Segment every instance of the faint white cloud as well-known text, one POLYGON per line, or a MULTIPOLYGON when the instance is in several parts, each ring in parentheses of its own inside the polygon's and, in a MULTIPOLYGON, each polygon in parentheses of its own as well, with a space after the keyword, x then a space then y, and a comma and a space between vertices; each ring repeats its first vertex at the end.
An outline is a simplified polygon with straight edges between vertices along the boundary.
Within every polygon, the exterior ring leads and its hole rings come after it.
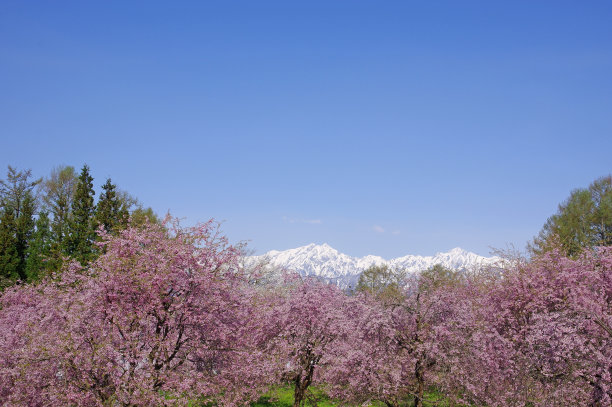
POLYGON ((398 235, 400 234, 400 230, 395 230, 393 231, 392 232, 393 235, 398 235))
POLYGON ((282 218, 284 222, 294 224, 294 223, 315 224, 321 224, 323 223, 321 219, 308 219, 294 218, 290 218, 286 216, 282 216, 284 217, 282 218))
POLYGON ((378 233, 384 233, 385 231, 386 230, 382 227, 378 225, 374 225, 373 228, 374 231, 378 233))

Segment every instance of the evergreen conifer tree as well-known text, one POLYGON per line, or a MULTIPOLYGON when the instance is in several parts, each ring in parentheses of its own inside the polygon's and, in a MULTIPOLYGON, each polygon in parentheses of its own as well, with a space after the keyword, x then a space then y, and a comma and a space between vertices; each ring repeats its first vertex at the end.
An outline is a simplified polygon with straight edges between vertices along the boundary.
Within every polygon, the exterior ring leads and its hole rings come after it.
POLYGON ((13 208, 9 206, 3 206, 0 221, 0 290, 10 285, 19 278, 19 266, 20 260, 17 251, 16 237, 14 232, 16 225, 13 208))
POLYGON ((31 239, 34 232, 35 224, 34 216, 35 206, 35 201, 31 193, 27 192, 22 204, 21 212, 16 219, 16 227, 15 231, 16 239, 16 248, 19 258, 19 264, 18 273, 21 280, 27 281, 26 265, 28 250, 31 239))
POLYGON ((103 191, 97 204, 95 216, 97 224, 104 227, 107 232, 111 233, 115 232, 122 227, 123 219, 126 215, 124 211, 123 206, 116 192, 116 186, 112 183, 109 177, 106 182, 102 187, 103 191))
POLYGON ((50 227, 50 221, 47 212, 41 212, 36 222, 36 229, 30 241, 25 270, 28 281, 36 281, 53 271, 59 268, 57 262, 52 255, 52 233, 50 227))
POLYGON ((78 180, 72 205, 72 212, 68 224, 68 235, 65 239, 64 250, 65 254, 85 265, 95 257, 95 251, 93 243, 96 236, 95 229, 94 210, 95 212, 94 200, 93 179, 90 174, 88 165, 84 165, 78 180))

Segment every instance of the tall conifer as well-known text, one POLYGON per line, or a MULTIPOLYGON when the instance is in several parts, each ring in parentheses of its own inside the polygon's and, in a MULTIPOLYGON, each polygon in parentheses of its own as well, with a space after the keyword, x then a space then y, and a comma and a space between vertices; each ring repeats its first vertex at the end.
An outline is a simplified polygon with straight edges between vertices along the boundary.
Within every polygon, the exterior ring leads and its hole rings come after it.
POLYGON ((26 262, 25 270, 28 281, 35 281, 43 277, 59 267, 56 260, 52 255, 52 233, 50 227, 50 221, 47 212, 41 212, 36 222, 36 229, 30 241, 26 262))
POLYGON ((21 211, 15 222, 16 249, 19 257, 19 262, 18 273, 21 280, 25 281, 27 280, 26 265, 28 250, 31 238, 34 232, 35 224, 34 216, 35 206, 35 202, 34 198, 29 191, 26 193, 21 206, 21 211))
POLYGON ((123 219, 125 215, 122 209, 122 204, 117 195, 116 186, 112 183, 109 177, 106 182, 102 187, 103 191, 97 204, 95 217, 96 217, 97 224, 103 226, 106 231, 110 233, 114 232, 121 227, 123 219))
POLYGON ((0 289, 10 285, 19 278, 19 256, 17 252, 16 238, 14 233, 16 225, 13 208, 9 206, 3 206, 0 221, 0 289))
POLYGON ((88 165, 84 165, 78 180, 76 189, 72 205, 72 211, 68 225, 68 235, 65 240, 65 253, 85 265, 94 258, 95 254, 93 243, 96 236, 94 226, 94 210, 95 212, 94 200, 93 179, 90 174, 88 165))

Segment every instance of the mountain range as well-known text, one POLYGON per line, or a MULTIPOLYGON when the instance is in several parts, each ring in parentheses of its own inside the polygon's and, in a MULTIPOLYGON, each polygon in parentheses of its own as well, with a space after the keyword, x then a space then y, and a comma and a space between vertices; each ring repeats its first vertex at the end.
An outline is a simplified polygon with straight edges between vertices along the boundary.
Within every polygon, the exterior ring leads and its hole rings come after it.
POLYGON ((373 265, 387 265, 392 268, 405 270, 410 273, 422 271, 436 264, 440 264, 450 269, 462 271, 493 264, 498 261, 499 257, 485 257, 457 248, 431 256, 408 255, 387 260, 379 256, 370 255, 362 257, 353 257, 338 251, 327 244, 311 244, 297 248, 281 251, 272 250, 263 255, 250 257, 250 261, 267 263, 270 268, 298 272, 302 277, 313 276, 343 288, 355 287, 362 271, 373 265))

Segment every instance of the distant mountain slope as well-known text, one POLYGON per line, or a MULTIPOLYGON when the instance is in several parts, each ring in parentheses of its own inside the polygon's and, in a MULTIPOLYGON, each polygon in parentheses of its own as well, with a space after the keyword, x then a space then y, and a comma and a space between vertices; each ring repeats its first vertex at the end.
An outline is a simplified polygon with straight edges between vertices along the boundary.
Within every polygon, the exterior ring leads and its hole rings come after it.
POLYGON ((399 268, 411 272, 423 271, 437 263, 454 270, 464 270, 479 266, 491 264, 500 259, 496 257, 485 257, 457 248, 444 253, 438 253, 434 256, 425 256, 409 255, 388 260, 378 256, 370 255, 361 258, 348 256, 325 244, 320 245, 310 244, 309 245, 283 251, 272 251, 260 256, 252 256, 251 261, 257 262, 267 260, 271 266, 297 272, 302 276, 315 276, 338 285, 343 288, 355 287, 361 272, 372 265, 381 265, 386 264, 393 268, 399 268))

